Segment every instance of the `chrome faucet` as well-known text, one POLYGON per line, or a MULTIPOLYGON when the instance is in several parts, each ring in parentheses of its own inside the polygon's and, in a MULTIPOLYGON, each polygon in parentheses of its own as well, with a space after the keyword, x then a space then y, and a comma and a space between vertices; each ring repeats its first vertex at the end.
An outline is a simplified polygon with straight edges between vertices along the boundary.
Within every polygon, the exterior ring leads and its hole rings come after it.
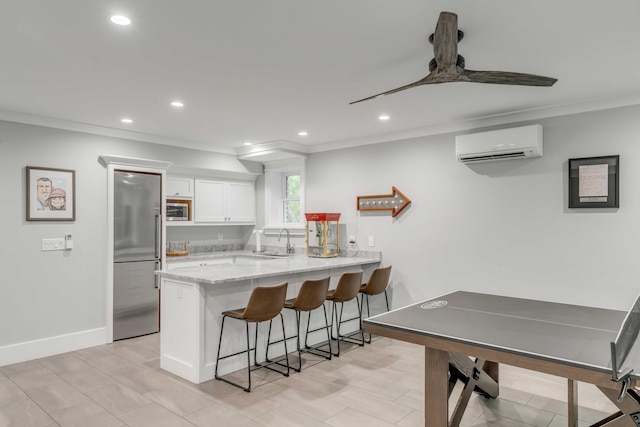
POLYGON ((286 248, 286 252, 287 254, 291 254, 293 250, 293 249, 290 243, 290 233, 288 229, 284 228, 282 228, 279 233, 278 239, 278 243, 281 239, 281 237, 284 230, 286 233, 287 241, 286 248))

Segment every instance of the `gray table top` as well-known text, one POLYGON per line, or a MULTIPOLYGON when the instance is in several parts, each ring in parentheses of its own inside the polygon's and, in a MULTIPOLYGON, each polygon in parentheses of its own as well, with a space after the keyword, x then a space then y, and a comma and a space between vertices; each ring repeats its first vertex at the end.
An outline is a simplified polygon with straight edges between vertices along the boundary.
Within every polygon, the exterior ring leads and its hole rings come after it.
MULTIPOLYGON (((365 323, 375 324, 386 327, 512 353, 603 372, 611 372, 611 357, 610 342, 614 341, 627 313, 623 311, 461 291, 448 294, 366 319, 365 323)), ((625 364, 640 370, 640 345, 633 348, 625 364)), ((634 372, 631 377, 640 380, 640 372, 634 372)))

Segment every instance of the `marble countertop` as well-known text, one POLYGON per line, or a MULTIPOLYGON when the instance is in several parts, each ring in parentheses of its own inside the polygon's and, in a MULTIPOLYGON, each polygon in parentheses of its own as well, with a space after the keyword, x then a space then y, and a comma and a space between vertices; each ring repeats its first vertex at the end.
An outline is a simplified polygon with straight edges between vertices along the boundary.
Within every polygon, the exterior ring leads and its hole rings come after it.
POLYGON ((283 255, 284 254, 269 253, 263 252, 259 254, 246 250, 236 250, 234 251, 220 251, 212 252, 190 253, 185 256, 167 256, 165 260, 168 264, 184 262, 197 261, 209 259, 232 258, 238 256, 246 257, 273 256, 283 255))
POLYGON ((187 261, 192 261, 196 259, 228 258, 236 256, 236 263, 218 264, 206 266, 198 266, 156 271, 162 278, 178 280, 185 282, 208 284, 217 284, 243 280, 305 272, 315 271, 377 263, 381 261, 379 252, 372 256, 337 257, 325 258, 309 257, 305 255, 293 255, 285 257, 273 257, 256 255, 248 251, 236 251, 212 254, 201 254, 194 256, 183 257, 172 262, 187 261))

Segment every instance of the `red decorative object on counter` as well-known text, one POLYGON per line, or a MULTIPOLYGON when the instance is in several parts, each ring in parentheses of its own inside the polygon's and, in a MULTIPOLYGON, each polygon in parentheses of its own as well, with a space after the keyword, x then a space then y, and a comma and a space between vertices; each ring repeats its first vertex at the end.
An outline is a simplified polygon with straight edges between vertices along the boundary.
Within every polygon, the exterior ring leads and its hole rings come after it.
POLYGON ((306 239, 307 253, 308 257, 334 257, 338 256, 340 252, 339 241, 339 223, 340 213, 304 213, 307 221, 306 227, 307 235, 306 239))

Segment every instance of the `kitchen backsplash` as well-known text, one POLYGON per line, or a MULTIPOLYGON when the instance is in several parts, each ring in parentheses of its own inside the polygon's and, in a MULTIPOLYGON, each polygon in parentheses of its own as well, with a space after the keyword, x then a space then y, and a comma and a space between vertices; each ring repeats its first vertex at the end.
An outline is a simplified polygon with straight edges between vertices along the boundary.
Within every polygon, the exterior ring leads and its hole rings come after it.
POLYGON ((211 252, 232 251, 243 250, 244 245, 240 243, 222 243, 214 242, 206 243, 208 242, 203 242, 193 245, 189 244, 189 253, 202 253, 211 252))
MULTIPOLYGON (((190 254, 204 253, 213 252, 234 251, 242 250, 245 245, 239 242, 208 240, 203 240, 201 241, 186 241, 186 251, 190 254)), ((167 241, 167 248, 172 247, 184 247, 183 241, 167 241)))
MULTIPOLYGON (((189 255, 217 252, 239 251, 244 250, 251 251, 255 251, 255 245, 251 244, 244 244, 240 242, 224 242, 213 240, 202 240, 200 241, 188 241, 186 247, 189 255)), ((356 256, 370 258, 380 258, 380 251, 357 251, 341 249, 340 256, 347 257, 356 256)), ((280 245, 277 246, 261 245, 262 252, 283 252, 285 248, 280 245)), ((305 247, 294 247, 294 255, 305 255, 305 247)), ((169 241, 167 245, 169 249, 170 244, 174 243, 173 247, 182 247, 181 243, 185 241, 169 241)))

